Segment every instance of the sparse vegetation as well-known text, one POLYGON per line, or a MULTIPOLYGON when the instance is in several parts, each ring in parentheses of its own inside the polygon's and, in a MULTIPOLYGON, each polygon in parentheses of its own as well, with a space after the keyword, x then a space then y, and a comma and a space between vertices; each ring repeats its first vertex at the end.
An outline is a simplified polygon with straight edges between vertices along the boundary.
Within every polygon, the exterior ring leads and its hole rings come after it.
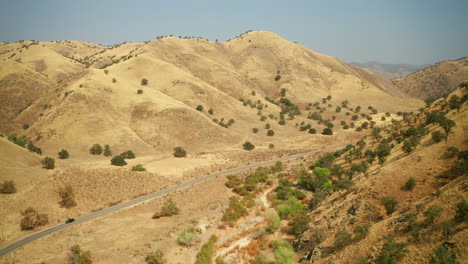
POLYGON ((124 158, 120 155, 116 156, 114 156, 111 160, 111 165, 119 166, 123 166, 127 165, 127 163, 124 158))
POLYGON ((405 255, 408 251, 406 248, 408 246, 404 243, 396 243, 393 237, 387 237, 379 255, 376 262, 379 264, 394 264, 399 262, 405 255))
POLYGON ((196 232, 195 228, 191 227, 184 231, 183 231, 179 234, 178 241, 179 244, 185 246, 191 246, 197 242, 198 240, 197 232, 196 232))
POLYGON ((100 144, 94 144, 90 149, 90 154, 95 155, 101 155, 102 153, 102 148, 100 144))
POLYGON ((196 108, 197 111, 203 111, 204 109, 205 108, 201 105, 198 105, 196 108))
POLYGON ((398 203, 397 201, 389 197, 383 197, 381 200, 381 204, 385 207, 387 214, 390 215, 394 212, 395 212, 397 207, 398 203))
POLYGON ((352 240, 351 234, 348 233, 342 230, 340 231, 338 231, 335 235, 334 247, 337 251, 338 250, 347 246, 347 245, 351 244, 352 240))
POLYGON ((42 164, 42 168, 49 169, 54 169, 55 167, 55 161, 54 159, 49 157, 45 157, 41 162, 42 164))
POLYGON ((175 202, 171 199, 167 199, 164 203, 162 207, 161 206, 161 211, 154 213, 152 218, 155 219, 157 219, 161 217, 169 217, 178 214, 180 211, 175 202))
POLYGON ((212 235, 207 243, 204 244, 201 249, 199 253, 197 254, 195 264, 212 264, 212 260, 215 252, 215 247, 214 247, 217 240, 217 236, 212 235))
POLYGON ((146 171, 146 169, 142 166, 144 165, 138 164, 134 166, 133 166, 131 170, 134 171, 140 172, 141 171, 146 171))
POLYGON ((182 157, 186 157, 187 153, 186 153, 185 149, 184 149, 181 147, 175 147, 174 150, 174 157, 180 158, 182 157))
POLYGON ((141 85, 145 86, 148 85, 148 80, 144 78, 141 80, 141 85))
POLYGON ((70 185, 66 185, 68 186, 61 187, 58 192, 61 199, 61 200, 59 203, 62 207, 69 208, 76 206, 76 201, 74 200, 74 196, 73 189, 70 185))
POLYGON ((69 154, 67 150, 63 149, 59 152, 58 153, 58 158, 63 159, 67 159, 69 156, 69 154))
POLYGON ((404 189, 410 191, 411 191, 415 188, 416 184, 416 180, 412 177, 405 183, 404 189))
POLYGON ((0 184, 0 193, 3 194, 9 194, 16 193, 17 191, 14 181, 10 180, 5 180, 4 182, 0 184))
POLYGON ((107 143, 104 147, 104 151, 103 155, 107 157, 107 156, 111 156, 112 154, 111 149, 110 151, 110 147, 107 143))
POLYGON ((21 231, 22 230, 30 230, 34 229, 39 226, 46 225, 48 222, 48 216, 45 214, 39 214, 36 210, 31 207, 30 207, 26 209, 27 210, 21 212, 22 218, 20 222, 21 231))
POLYGON ((165 258, 164 259, 164 254, 161 250, 157 250, 149 254, 145 257, 145 260, 147 264, 167 264, 167 262, 165 258))
POLYGON ((70 253, 68 255, 68 263, 66 264, 93 264, 92 259, 90 251, 82 251, 80 246, 76 244, 77 245, 73 245, 70 249, 70 253))
POLYGON ((247 141, 247 143, 246 141, 243 145, 243 149, 248 150, 253 150, 255 147, 252 143, 247 141))

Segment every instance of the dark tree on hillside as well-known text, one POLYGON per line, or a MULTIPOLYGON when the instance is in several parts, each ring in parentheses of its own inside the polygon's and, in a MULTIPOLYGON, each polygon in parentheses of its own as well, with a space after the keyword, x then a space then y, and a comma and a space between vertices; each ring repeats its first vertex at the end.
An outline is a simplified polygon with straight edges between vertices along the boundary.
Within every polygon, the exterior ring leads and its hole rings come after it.
POLYGON ((58 153, 58 157, 61 159, 67 159, 69 156, 69 154, 67 150, 63 149, 59 152, 58 153))
POLYGON ((184 149, 181 147, 175 147, 174 150, 174 157, 186 157, 186 153, 187 154, 185 150, 186 149, 184 149))
POLYGON ((332 129, 327 127, 326 129, 325 127, 322 133, 324 135, 333 135, 333 133, 332 129))
POLYGON ((248 142, 246 142, 243 144, 243 148, 246 150, 253 150, 255 147, 252 143, 247 141, 248 142))
POLYGON ((127 165, 127 164, 122 156, 118 155, 120 156, 114 156, 111 160, 111 164, 117 166, 123 166, 127 165))

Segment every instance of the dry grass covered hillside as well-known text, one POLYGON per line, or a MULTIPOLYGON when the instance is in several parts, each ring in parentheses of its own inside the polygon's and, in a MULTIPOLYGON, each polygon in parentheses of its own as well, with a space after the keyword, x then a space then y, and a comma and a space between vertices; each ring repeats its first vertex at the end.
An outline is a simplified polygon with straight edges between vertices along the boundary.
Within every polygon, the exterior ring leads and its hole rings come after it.
POLYGON ((457 60, 441 62, 414 73, 402 78, 393 80, 394 85, 411 96, 419 98, 424 100, 430 98, 436 99, 444 95, 449 93, 458 87, 461 83, 468 82, 468 58, 462 58, 457 60))

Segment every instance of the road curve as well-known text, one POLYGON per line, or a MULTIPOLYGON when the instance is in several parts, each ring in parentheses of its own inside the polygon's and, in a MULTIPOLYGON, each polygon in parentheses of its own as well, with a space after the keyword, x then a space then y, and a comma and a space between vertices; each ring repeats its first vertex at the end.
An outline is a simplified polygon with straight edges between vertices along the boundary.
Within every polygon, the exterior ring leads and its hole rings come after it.
POLYGON ((271 165, 279 161, 288 161, 319 153, 333 150, 345 147, 347 144, 337 146, 309 152, 297 154, 281 158, 231 169, 224 171, 212 174, 187 182, 173 186, 163 190, 142 196, 136 199, 119 204, 81 217, 76 219, 74 222, 67 224, 62 223, 39 231, 28 235, 4 246, 0 248, 0 258, 17 249, 29 243, 46 236, 72 226, 101 217, 105 216, 123 209, 129 208, 142 203, 165 195, 194 185, 217 177, 240 172, 248 169, 271 165))

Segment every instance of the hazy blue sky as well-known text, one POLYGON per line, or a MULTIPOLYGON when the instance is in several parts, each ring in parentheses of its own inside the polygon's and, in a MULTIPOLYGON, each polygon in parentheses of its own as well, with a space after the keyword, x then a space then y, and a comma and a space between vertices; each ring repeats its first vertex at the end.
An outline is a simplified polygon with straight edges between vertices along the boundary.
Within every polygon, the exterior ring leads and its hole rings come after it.
POLYGON ((90 41, 107 45, 128 41, 153 40, 155 36, 167 34, 197 36, 223 41, 250 29, 272 31, 289 41, 296 41, 308 48, 321 53, 334 56, 346 61, 366 61, 373 60, 390 63, 403 63, 422 64, 468 56, 468 0, 328 0, 324 1, 304 0, 299 1, 289 0, 236 0, 226 1, 220 0, 166 1, 90 1, 14 0, 6 1, 2 0, 0 11, 0 41, 14 42, 23 39, 32 39, 41 41, 62 39, 90 41))

